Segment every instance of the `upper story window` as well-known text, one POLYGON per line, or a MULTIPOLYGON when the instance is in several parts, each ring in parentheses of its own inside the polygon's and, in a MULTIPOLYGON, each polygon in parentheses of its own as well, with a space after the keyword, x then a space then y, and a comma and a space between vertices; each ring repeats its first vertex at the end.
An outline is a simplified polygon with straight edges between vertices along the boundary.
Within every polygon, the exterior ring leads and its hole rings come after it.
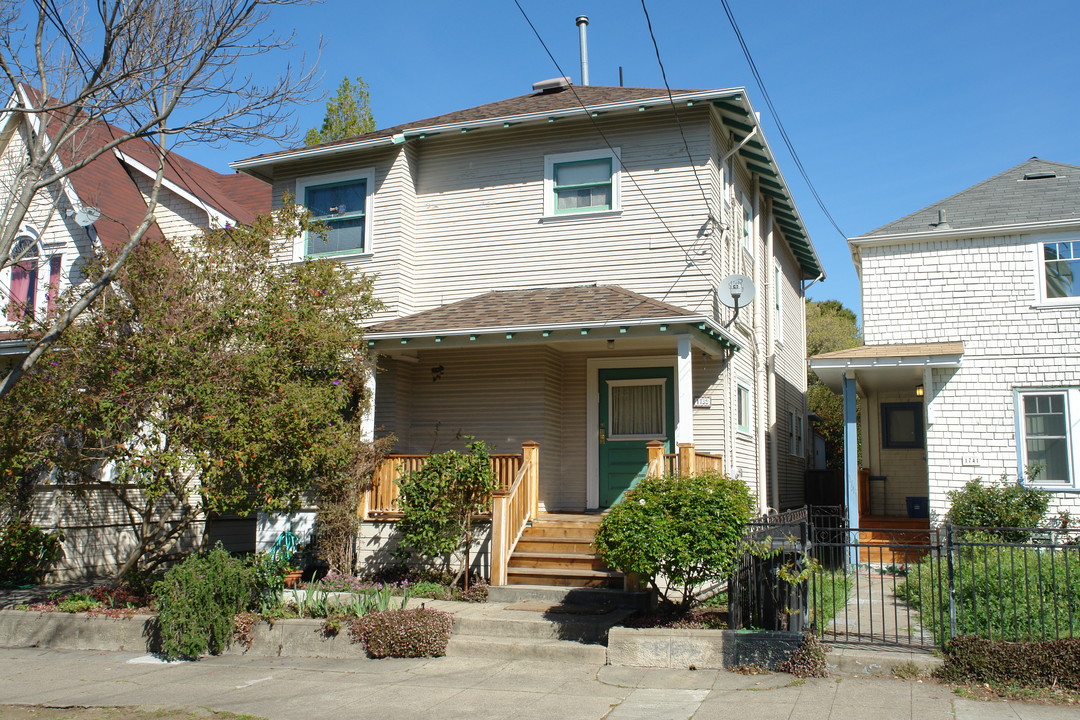
POLYGON ((334 256, 366 254, 371 252, 371 220, 373 175, 371 171, 337 173, 305 178, 297 181, 297 199, 312 213, 312 219, 324 224, 325 234, 309 232, 303 240, 303 247, 298 259, 303 256, 334 256))
POLYGON ((1046 242, 1041 244, 1040 273, 1040 283, 1042 287, 1042 299, 1049 302, 1080 302, 1080 240, 1046 242))
POLYGON ((1037 467, 1039 471, 1035 476, 1034 482, 1041 485, 1075 487, 1074 437, 1076 430, 1070 409, 1080 398, 1080 388, 1059 389, 1022 390, 1017 392, 1018 434, 1018 444, 1021 472, 1037 467))
POLYGON ((586 213, 620 211, 619 162, 617 150, 589 151, 545 156, 545 187, 544 216, 557 216, 586 213))
POLYGON ((33 237, 23 235, 16 238, 12 246, 11 258, 16 262, 10 266, 7 285, 9 289, 6 317, 9 321, 17 322, 26 318, 33 318, 37 300, 38 270, 38 243, 33 237))
POLYGON ((740 194, 740 202, 742 215, 739 229, 743 251, 752 259, 754 252, 754 220, 752 207, 748 198, 740 194))
POLYGON ((749 384, 739 380, 737 384, 736 411, 736 423, 738 432, 742 433, 749 434, 751 430, 751 421, 750 417, 751 409, 751 393, 749 384))
POLYGON ((782 283, 784 278, 779 259, 774 259, 773 276, 773 311, 774 333, 775 342, 779 345, 783 345, 784 340, 783 335, 783 287, 782 283))

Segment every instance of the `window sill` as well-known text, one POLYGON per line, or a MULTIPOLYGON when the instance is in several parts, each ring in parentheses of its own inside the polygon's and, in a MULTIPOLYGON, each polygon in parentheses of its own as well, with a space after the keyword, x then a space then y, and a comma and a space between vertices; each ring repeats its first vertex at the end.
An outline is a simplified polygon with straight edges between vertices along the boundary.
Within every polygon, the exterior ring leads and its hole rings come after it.
POLYGON ((1023 486, 1049 492, 1076 493, 1080 492, 1080 487, 1069 485, 1060 485, 1033 483, 1024 483, 1023 486))
POLYGON ((554 215, 545 215, 538 218, 541 224, 555 222, 570 221, 581 218, 594 218, 598 219, 602 218, 619 217, 622 213, 621 209, 613 210, 591 211, 572 213, 562 213, 554 215))
POLYGON ((739 428, 736 432, 737 438, 745 440, 752 441, 753 437, 749 429, 743 429, 739 428))
POLYGON ((365 259, 373 257, 374 252, 368 251, 340 251, 331 253, 305 254, 301 255, 300 260, 339 259, 365 259))
POLYGON ((1057 301, 1049 301, 1043 300, 1029 305, 1030 309, 1037 310, 1070 309, 1076 309, 1080 308, 1080 297, 1057 301))

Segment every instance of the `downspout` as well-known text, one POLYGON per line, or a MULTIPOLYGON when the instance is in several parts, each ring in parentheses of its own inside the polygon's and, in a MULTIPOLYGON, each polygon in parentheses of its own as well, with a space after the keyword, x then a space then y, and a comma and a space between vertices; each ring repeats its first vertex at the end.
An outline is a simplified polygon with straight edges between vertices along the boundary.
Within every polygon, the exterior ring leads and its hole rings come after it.
MULTIPOLYGON (((768 475, 766 445, 768 438, 768 424, 771 413, 769 406, 769 395, 770 377, 769 368, 768 327, 762 327, 762 318, 764 313, 767 320, 767 301, 756 303, 753 332, 755 339, 755 400, 757 435, 756 462, 758 509, 762 514, 768 507, 768 475), (756 371, 760 365, 763 377, 756 371)), ((752 235, 754 250, 756 281, 759 287, 765 287, 764 282, 767 278, 767 273, 762 274, 761 269, 766 263, 759 255, 762 223, 760 195, 757 180, 755 176, 751 199, 754 224, 752 235)))

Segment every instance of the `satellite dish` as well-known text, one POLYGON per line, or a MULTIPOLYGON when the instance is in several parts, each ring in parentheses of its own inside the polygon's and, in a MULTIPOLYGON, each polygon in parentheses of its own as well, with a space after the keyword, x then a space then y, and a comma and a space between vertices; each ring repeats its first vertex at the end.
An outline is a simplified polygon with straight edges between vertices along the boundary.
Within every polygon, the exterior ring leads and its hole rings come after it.
POLYGON ((74 220, 79 226, 86 227, 92 224, 101 217, 101 211, 95 207, 91 206, 85 206, 74 213, 74 220))
POLYGON ((756 291, 753 281, 749 277, 739 274, 727 276, 717 287, 717 296, 720 302, 728 307, 739 308, 747 306, 754 300, 756 291))

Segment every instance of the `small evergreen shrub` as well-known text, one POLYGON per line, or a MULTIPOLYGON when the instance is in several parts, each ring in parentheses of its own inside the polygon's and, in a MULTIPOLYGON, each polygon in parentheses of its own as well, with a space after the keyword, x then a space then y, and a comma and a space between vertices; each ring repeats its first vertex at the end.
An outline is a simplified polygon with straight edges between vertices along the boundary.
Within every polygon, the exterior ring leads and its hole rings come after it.
POLYGON ((979 528, 995 528, 992 532, 1004 542, 1025 542, 1031 534, 1023 529, 1035 528, 1041 523, 1048 509, 1051 497, 1050 493, 1030 486, 1008 481, 1003 474, 1000 479, 983 485, 980 477, 970 481, 961 489, 947 493, 951 506, 945 517, 945 523, 959 526, 979 528))
POLYGON ((0 528, 0 585, 36 584, 41 582, 60 556, 62 551, 61 544, 64 538, 62 532, 49 533, 34 525, 20 521, 11 521, 0 528))
POLYGON ((754 501, 745 483, 715 472, 707 472, 689 476, 648 477, 642 480, 603 518, 594 542, 600 557, 609 565, 625 573, 634 573, 652 585, 670 605, 674 599, 659 587, 656 578, 665 577, 669 588, 680 592, 682 609, 690 608, 700 585, 726 580, 734 569, 739 555, 744 527, 751 517, 754 501))
POLYGON ((154 586, 159 611, 158 623, 161 639, 161 654, 168 659, 196 659, 204 653, 218 654, 226 648, 234 633, 236 615, 250 607, 256 592, 253 570, 243 561, 233 557, 219 545, 208 552, 194 554, 168 571, 162 580, 154 586))
POLYGON ((363 643, 369 655, 374 658, 397 657, 436 657, 444 655, 453 625, 453 614, 428 608, 391 610, 369 614, 350 622, 349 633, 353 641, 363 643))
POLYGON ((959 636, 944 645, 944 663, 933 672, 934 676, 945 681, 984 683, 995 685, 1017 685, 1028 688, 1062 688, 1080 692, 1080 636, 1055 640, 1017 643, 991 640, 974 636, 959 636))
POLYGON ((794 651, 790 655, 787 660, 777 665, 777 671, 788 673, 800 678, 814 677, 823 679, 829 675, 825 656, 826 648, 815 633, 808 631, 803 635, 803 643, 794 651))

